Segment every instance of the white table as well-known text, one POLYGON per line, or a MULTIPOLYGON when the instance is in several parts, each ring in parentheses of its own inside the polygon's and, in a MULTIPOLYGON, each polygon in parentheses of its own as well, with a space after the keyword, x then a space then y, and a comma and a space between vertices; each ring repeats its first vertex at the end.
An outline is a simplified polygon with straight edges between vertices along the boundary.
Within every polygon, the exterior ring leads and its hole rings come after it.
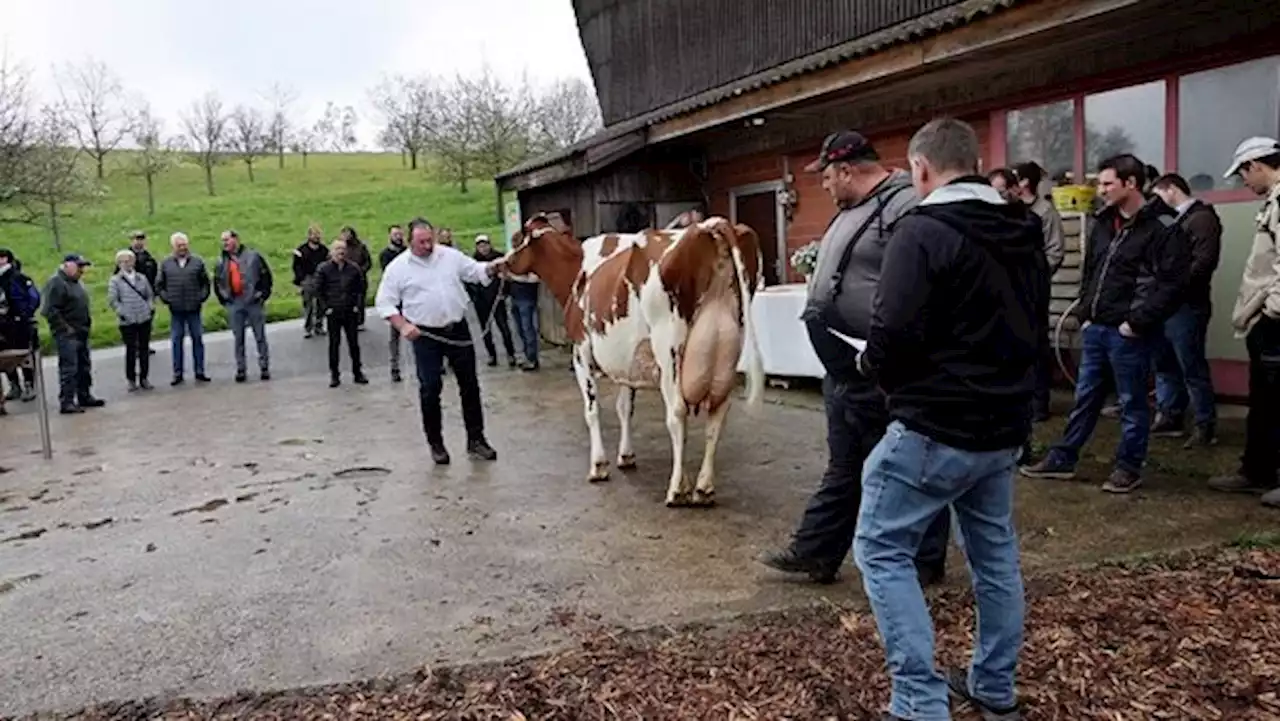
MULTIPOLYGON (((779 376, 823 378, 826 372, 811 346, 804 323, 800 319, 807 296, 806 284, 786 284, 763 288, 756 293, 752 305, 752 311, 758 345, 760 349, 764 370, 767 375, 779 376)), ((745 361, 740 359, 738 370, 745 373, 745 361)))

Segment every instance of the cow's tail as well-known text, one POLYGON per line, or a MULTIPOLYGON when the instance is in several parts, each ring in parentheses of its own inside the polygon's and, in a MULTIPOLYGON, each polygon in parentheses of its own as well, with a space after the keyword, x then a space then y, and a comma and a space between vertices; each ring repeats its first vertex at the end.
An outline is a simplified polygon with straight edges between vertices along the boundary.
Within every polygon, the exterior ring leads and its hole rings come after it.
MULTIPOLYGON (((730 247, 735 270, 743 320, 743 345, 742 352, 745 363, 745 370, 747 389, 746 399, 748 410, 753 413, 759 413, 763 406, 765 378, 761 354, 759 349, 752 305, 753 295, 751 288, 759 286, 748 278, 741 246, 736 242, 730 247)), ((756 247, 757 259, 756 268, 764 267, 756 247)))

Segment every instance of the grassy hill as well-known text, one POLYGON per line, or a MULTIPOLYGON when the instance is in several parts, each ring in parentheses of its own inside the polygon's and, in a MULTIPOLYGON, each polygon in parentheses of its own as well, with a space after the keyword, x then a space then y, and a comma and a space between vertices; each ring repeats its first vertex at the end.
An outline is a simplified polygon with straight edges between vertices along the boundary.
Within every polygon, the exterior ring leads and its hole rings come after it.
MULTIPOLYGON (((116 320, 106 303, 106 283, 113 270, 115 251, 127 247, 130 230, 143 229, 149 236, 148 247, 158 260, 169 253, 168 235, 179 230, 191 237, 193 251, 206 259, 211 270, 221 250, 220 231, 235 228, 245 244, 263 253, 276 276, 275 291, 266 308, 271 321, 299 317, 302 303, 292 282, 292 250, 305 239, 305 230, 312 220, 321 224, 327 241, 336 237, 341 225, 353 225, 376 254, 386 243, 386 227, 422 214, 438 226, 452 227, 459 247, 469 247, 476 233, 502 234, 491 183, 476 180, 468 194, 403 167, 397 154, 322 154, 310 156, 304 169, 299 157, 286 156, 286 167, 280 170, 272 157, 255 166, 256 182, 250 183, 243 163, 230 163, 215 169, 215 196, 206 195, 203 171, 194 165, 182 165, 159 177, 156 188, 156 214, 148 217, 145 183, 120 170, 129 161, 125 151, 108 156, 107 198, 94 205, 76 209, 63 222, 63 251, 55 251, 51 233, 45 228, 20 225, 0 225, 0 247, 10 247, 22 261, 24 271, 42 285, 57 268, 64 252, 82 252, 95 263, 84 278, 94 313, 93 346, 102 347, 120 343, 116 320)), ((204 313, 206 331, 227 328, 226 314, 212 299, 204 313)), ((167 337, 170 319, 163 306, 156 315, 155 337, 167 337)), ((47 329, 41 332, 46 349, 50 347, 47 329)))

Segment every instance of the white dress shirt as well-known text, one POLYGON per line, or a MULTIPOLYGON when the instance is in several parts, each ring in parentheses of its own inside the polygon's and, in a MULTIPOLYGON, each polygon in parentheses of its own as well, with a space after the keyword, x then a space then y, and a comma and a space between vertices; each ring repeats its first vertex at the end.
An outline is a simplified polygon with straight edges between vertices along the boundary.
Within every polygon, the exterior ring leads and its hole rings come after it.
POLYGON ((424 258, 414 255, 411 250, 400 254, 386 268, 380 281, 375 303, 379 316, 386 319, 398 314, 415 325, 431 328, 441 328, 463 320, 470 298, 463 283, 488 285, 491 281, 486 264, 478 262, 454 248, 437 244, 429 255, 424 258))

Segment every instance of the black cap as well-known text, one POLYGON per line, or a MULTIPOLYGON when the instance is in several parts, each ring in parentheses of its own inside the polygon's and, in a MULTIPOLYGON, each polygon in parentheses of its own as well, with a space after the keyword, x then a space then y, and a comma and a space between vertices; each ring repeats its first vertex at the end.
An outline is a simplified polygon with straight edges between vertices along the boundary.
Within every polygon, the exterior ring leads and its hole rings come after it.
POLYGON ((64 256, 63 263, 75 263, 82 267, 93 265, 89 260, 82 255, 75 253, 70 253, 64 256))
POLYGON ((870 160, 878 160, 879 157, 871 143, 860 133, 853 131, 841 131, 829 135, 824 141, 818 158, 804 168, 808 172, 814 172, 821 171, 833 162, 850 162, 870 160))

